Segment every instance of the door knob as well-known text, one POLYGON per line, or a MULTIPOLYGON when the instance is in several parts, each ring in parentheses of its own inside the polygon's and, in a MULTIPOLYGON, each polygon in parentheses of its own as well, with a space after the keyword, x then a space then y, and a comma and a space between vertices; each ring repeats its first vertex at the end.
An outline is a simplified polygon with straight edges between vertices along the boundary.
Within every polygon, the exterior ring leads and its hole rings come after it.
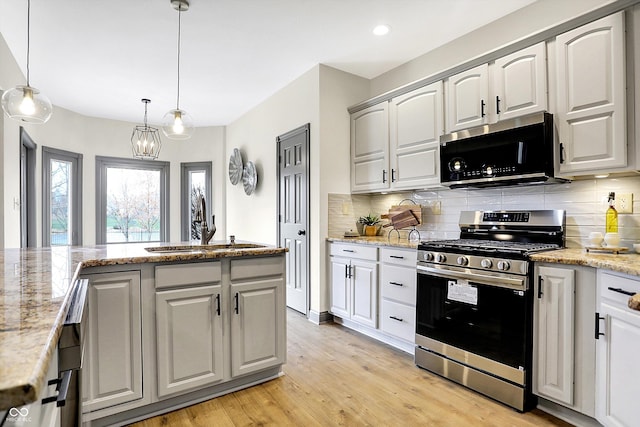
POLYGON ((306 231, 304 230, 298 230, 298 233, 296 234, 301 235, 306 235, 306 231))

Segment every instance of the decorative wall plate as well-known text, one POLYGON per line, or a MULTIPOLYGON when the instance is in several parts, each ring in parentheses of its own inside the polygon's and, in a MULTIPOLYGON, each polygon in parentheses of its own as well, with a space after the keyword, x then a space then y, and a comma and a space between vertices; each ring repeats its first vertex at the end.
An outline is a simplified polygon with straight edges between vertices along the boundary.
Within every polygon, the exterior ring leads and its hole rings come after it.
POLYGON ((242 178, 243 172, 243 162, 241 154, 238 148, 234 148, 232 155, 230 156, 229 165, 229 176, 230 182, 234 185, 238 184, 242 178))
POLYGON ((244 190, 247 195, 251 195, 254 191, 256 187, 258 178, 254 163, 252 161, 248 161, 245 166, 243 171, 242 178, 244 190))

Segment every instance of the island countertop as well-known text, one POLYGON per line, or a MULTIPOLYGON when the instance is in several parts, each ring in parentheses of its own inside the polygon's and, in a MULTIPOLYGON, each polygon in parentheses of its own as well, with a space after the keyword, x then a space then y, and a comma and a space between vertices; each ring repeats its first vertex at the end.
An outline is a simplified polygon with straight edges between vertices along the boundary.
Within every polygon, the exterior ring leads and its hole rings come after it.
POLYGON ((117 244, 87 247, 70 247, 64 246, 47 248, 7 249, 0 251, 0 411, 34 402, 39 394, 68 309, 72 284, 82 268, 117 265, 200 260, 235 257, 272 255, 283 253, 287 249, 269 246, 246 248, 225 248, 221 250, 207 251, 198 250, 174 252, 149 252, 144 249, 149 247, 189 245, 187 243, 139 243, 133 244, 117 244))

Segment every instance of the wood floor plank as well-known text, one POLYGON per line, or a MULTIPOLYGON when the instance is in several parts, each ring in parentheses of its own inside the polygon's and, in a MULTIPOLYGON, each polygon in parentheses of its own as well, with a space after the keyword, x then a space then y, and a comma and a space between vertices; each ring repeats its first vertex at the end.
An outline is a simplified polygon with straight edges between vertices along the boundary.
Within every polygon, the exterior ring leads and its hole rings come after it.
POLYGON ((236 392, 197 405, 133 424, 137 427, 180 426, 303 426, 307 427, 326 426, 488 426, 546 427, 571 425, 538 410, 522 414, 497 402, 415 366, 412 356, 336 324, 314 325, 296 312, 289 311, 287 315, 287 362, 284 366, 282 377, 254 387, 236 392))

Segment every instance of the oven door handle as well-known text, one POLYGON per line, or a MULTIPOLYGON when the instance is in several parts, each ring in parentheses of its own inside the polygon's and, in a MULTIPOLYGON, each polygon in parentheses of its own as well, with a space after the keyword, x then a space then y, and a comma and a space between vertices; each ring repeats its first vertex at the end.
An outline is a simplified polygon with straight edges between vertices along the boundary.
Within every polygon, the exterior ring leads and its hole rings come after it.
POLYGON ((499 277, 480 274, 469 272, 453 271, 417 265, 418 274, 428 274, 444 278, 459 279, 472 281, 476 283, 483 284, 517 290, 525 290, 525 279, 518 279, 503 277, 499 277))

